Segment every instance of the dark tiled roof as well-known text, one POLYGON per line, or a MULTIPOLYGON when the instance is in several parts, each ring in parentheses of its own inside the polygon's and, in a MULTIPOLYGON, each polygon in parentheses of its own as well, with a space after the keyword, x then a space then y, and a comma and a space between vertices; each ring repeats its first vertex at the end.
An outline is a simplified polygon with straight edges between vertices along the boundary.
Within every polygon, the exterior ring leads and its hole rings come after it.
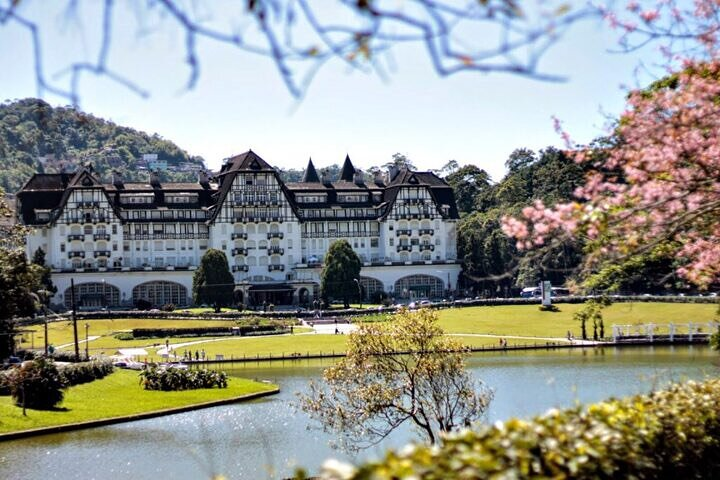
POLYGON ((341 171, 339 180, 344 180, 349 182, 353 182, 355 171, 355 169, 348 155, 346 155, 341 171))
POLYGON ((311 158, 310 158, 306 169, 302 178, 301 182, 306 183, 320 182, 320 179, 314 166, 311 158))

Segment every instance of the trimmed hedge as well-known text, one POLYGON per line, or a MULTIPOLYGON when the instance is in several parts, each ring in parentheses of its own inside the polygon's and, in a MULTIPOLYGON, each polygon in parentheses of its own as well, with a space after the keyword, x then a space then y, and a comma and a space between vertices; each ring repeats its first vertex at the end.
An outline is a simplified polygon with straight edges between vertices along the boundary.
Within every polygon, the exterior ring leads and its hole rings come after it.
POLYGON ((140 382, 145 390, 175 391, 216 387, 221 388, 227 388, 228 378, 226 373, 222 371, 207 370, 203 369, 199 370, 186 370, 170 367, 165 369, 152 366, 140 372, 140 382))
POLYGON ((236 331, 241 336, 253 334, 260 334, 279 331, 281 333, 289 332, 289 329, 274 325, 245 325, 234 327, 203 327, 181 328, 139 328, 131 330, 133 338, 145 338, 186 337, 216 336, 229 335, 233 335, 236 331))
POLYGON ((65 387, 91 382, 98 379, 101 379, 113 372, 113 366, 111 361, 107 360, 98 360, 96 361, 81 362, 60 366, 59 371, 65 387))
POLYGON ((381 460, 356 467, 336 462, 329 462, 323 467, 322 479, 388 480, 402 478, 442 479, 523 478, 586 479, 608 478, 720 478, 720 379, 673 385, 662 391, 620 400, 613 399, 581 408, 554 410, 528 421, 513 419, 476 430, 466 430, 447 437, 439 447, 411 446, 399 452, 391 451, 381 460))

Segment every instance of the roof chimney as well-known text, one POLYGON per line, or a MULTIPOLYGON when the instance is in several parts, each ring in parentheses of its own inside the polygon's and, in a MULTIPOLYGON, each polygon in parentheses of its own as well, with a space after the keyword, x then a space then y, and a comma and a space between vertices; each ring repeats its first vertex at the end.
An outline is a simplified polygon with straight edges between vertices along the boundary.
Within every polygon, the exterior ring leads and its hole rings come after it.
POLYGON ((154 188, 160 188, 160 183, 159 174, 157 170, 152 170, 154 171, 150 171, 150 185, 154 188))
POLYGON ((124 187, 122 178, 121 173, 117 170, 113 170, 111 176, 112 180, 112 184, 118 189, 122 189, 124 187))
POLYGON ((360 169, 356 169, 353 176, 353 180, 356 185, 363 185, 364 183, 364 179, 362 171, 360 169))
POLYGON ((399 169, 396 165, 391 165, 388 171, 388 177, 390 182, 391 182, 395 179, 398 174, 400 170, 399 169))
POLYGON ((326 186, 331 186, 332 181, 327 171, 328 170, 323 170, 321 175, 321 179, 322 183, 326 186))
POLYGON ((206 171, 204 170, 199 170, 198 173, 198 183, 205 188, 209 188, 209 179, 206 171))
POLYGON ((374 173, 374 183, 379 186, 384 184, 382 171, 378 169, 374 173))

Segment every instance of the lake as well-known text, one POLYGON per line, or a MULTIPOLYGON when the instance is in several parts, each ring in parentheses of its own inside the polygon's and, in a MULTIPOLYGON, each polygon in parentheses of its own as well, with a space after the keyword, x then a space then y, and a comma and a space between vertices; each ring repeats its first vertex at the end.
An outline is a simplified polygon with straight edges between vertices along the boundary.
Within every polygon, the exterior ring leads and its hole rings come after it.
MULTIPOLYGON (((0 478, 8 480, 43 479, 199 479, 221 474, 230 479, 241 478, 256 479, 288 477, 299 464, 314 473, 328 457, 350 459, 328 447, 329 436, 321 431, 307 428, 310 421, 304 413, 293 408, 297 392, 304 391, 309 381, 320 377, 323 368, 331 364, 333 360, 297 360, 283 362, 225 365, 224 369, 235 376, 269 380, 281 386, 280 394, 255 401, 105 427, 37 437, 0 443, 0 478)), ((645 392, 662 387, 672 380, 698 379, 719 374, 720 355, 703 346, 666 347, 662 346, 474 354, 468 361, 472 373, 496 391, 486 421, 535 415, 552 408, 645 392)), ((362 453, 355 461, 379 456, 386 448, 402 446, 413 439, 412 429, 405 428, 397 431, 380 446, 362 453)))

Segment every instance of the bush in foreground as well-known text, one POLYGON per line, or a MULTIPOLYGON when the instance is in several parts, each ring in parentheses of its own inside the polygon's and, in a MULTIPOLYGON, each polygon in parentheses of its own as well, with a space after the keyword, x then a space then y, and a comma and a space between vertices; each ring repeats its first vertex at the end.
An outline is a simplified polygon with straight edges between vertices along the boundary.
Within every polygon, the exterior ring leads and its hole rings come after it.
POLYGON ((60 373, 52 360, 40 357, 34 360, 24 362, 20 367, 13 370, 7 375, 7 379, 13 399, 17 405, 25 408, 44 409, 51 409, 62 401, 64 384, 60 373))
POLYGON ((156 367, 150 367, 140 372, 140 383, 145 390, 174 391, 207 388, 227 388, 228 378, 226 373, 222 371, 204 370, 184 370, 170 367, 165 369, 156 367))
POLYGON ((382 460, 355 467, 337 462, 327 462, 321 475, 322 479, 376 479, 417 478, 432 479, 513 478, 595 479, 606 478, 720 478, 720 379, 672 385, 666 390, 621 400, 613 400, 562 411, 552 410, 543 416, 526 421, 514 419, 481 428, 477 431, 467 430, 447 437, 441 445, 436 447, 414 446, 398 452, 390 451, 382 460))

